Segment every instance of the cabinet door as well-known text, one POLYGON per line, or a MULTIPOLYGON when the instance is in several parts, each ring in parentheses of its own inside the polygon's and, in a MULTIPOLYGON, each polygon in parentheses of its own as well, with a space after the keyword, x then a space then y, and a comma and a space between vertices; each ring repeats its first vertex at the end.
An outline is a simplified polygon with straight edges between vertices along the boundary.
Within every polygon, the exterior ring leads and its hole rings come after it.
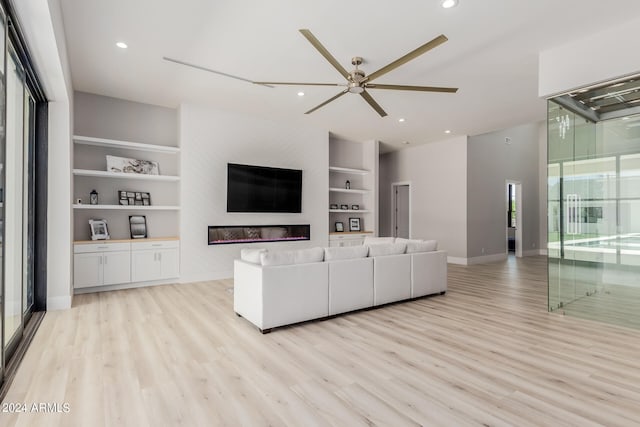
POLYGON ((118 284, 131 282, 131 257, 129 251, 124 251, 120 252, 108 252, 104 253, 104 259, 103 263, 104 273, 103 272, 104 285, 118 284))
POLYGON ((161 278, 161 271, 158 251, 150 250, 136 250, 131 252, 131 280, 134 282, 157 280, 161 278))
POLYGON ((74 255, 74 288, 80 288, 98 286, 103 285, 103 257, 102 253, 82 253, 74 255))
POLYGON ((161 270, 161 276, 160 278, 164 279, 177 278, 179 275, 179 261, 178 248, 174 249, 164 249, 158 251, 158 255, 160 260, 161 270))

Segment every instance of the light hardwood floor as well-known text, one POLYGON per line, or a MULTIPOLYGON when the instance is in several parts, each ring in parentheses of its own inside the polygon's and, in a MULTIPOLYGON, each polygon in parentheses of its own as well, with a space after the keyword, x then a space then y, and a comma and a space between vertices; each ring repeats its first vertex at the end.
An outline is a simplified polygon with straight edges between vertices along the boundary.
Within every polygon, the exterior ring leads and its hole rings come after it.
POLYGON ((76 296, 72 310, 47 314, 4 402, 69 403, 71 412, 52 414, 0 414, 0 426, 91 426, 281 426, 406 426, 465 426, 469 425, 512 426, 627 426, 640 425, 640 331, 552 314, 546 312, 546 261, 543 257, 466 267, 450 265, 448 294, 281 329, 263 336, 246 321, 233 315, 231 281, 208 282, 76 296))

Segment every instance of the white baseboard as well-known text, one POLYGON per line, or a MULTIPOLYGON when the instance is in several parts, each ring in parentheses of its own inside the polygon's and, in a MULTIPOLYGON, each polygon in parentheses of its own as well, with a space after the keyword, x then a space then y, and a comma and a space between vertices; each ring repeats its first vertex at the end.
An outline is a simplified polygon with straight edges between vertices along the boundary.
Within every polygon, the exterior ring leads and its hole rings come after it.
POLYGON ((539 249, 538 254, 538 255, 547 256, 548 254, 548 250, 546 249, 539 249))
POLYGON ((62 310, 70 309, 72 304, 72 297, 70 294, 69 296, 55 297, 47 297, 47 311, 51 311, 62 310))
POLYGON ((447 259, 447 263, 453 264, 464 265, 468 265, 467 258, 458 257, 454 257, 448 256, 447 259))
POLYGON ((506 253, 498 253, 500 254, 483 255, 483 256, 468 258, 467 261, 467 265, 471 265, 488 263, 502 261, 506 260, 508 256, 506 253))
POLYGON ((540 251, 542 250, 537 249, 533 249, 531 250, 523 251, 523 256, 536 256, 540 255, 540 251))

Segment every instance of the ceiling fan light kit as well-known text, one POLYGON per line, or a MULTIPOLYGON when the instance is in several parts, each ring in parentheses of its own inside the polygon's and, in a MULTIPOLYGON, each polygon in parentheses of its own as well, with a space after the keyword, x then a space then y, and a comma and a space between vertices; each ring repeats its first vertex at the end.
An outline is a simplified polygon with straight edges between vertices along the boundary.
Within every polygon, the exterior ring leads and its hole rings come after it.
POLYGON ((442 87, 376 84, 370 83, 374 80, 444 43, 448 40, 443 34, 439 36, 367 76, 365 72, 358 67, 363 63, 362 57, 353 57, 351 62, 355 69, 349 72, 343 67, 308 29, 301 29, 300 32, 337 71, 347 80, 347 84, 323 83, 267 82, 252 82, 261 85, 338 86, 346 86, 345 90, 304 113, 309 114, 337 99, 346 93, 359 94, 382 118, 388 115, 366 90, 369 89, 377 89, 453 93, 457 92, 457 88, 442 87))

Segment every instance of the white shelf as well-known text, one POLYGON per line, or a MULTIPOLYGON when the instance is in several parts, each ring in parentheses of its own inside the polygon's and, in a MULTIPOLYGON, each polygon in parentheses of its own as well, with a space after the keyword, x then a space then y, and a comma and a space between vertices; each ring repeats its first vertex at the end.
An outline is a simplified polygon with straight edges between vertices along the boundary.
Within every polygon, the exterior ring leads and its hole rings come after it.
POLYGON ((329 191, 332 192, 353 193, 351 194, 363 194, 371 192, 369 191, 371 190, 359 189, 355 189, 335 188, 329 188, 329 191))
POLYGON ((368 210, 350 210, 352 209, 347 210, 335 209, 330 209, 329 212, 332 213, 369 213, 372 211, 368 210))
POLYGON ((74 209, 87 210, 122 210, 126 211, 145 210, 168 211, 175 211, 180 210, 180 206, 168 206, 152 205, 148 206, 132 205, 112 205, 100 204, 96 205, 86 204, 74 204, 73 207, 74 209))
POLYGON ((156 181, 175 182, 180 180, 180 176, 158 175, 153 175, 128 173, 101 171, 80 169, 74 169, 72 173, 76 176, 101 177, 108 178, 135 179, 139 180, 156 181))
POLYGON ((362 169, 348 168, 332 166, 330 166, 329 169, 330 172, 343 173, 348 174, 361 175, 365 175, 370 173, 370 171, 362 169))
POLYGON ((121 148, 140 151, 155 152, 174 154, 178 153, 180 151, 179 147, 156 145, 125 141, 107 139, 74 135, 73 138, 76 144, 97 146, 113 148, 121 148))

